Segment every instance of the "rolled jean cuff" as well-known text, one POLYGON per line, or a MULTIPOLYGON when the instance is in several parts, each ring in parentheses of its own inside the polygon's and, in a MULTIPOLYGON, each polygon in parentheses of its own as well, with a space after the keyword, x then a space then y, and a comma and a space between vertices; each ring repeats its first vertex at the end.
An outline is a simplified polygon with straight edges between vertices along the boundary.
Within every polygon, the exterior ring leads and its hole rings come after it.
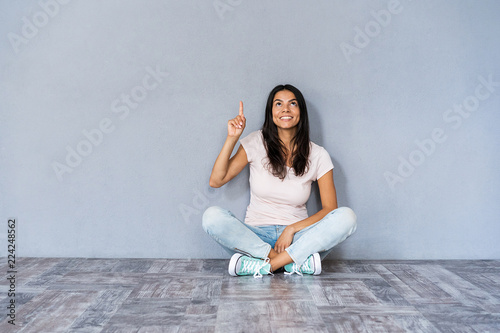
POLYGON ((285 250, 291 258, 293 261, 295 263, 300 266, 307 258, 307 257, 303 260, 299 262, 300 261, 297 261, 295 256, 290 249, 291 248, 286 248, 285 250))
POLYGON ((272 248, 271 245, 266 243, 267 251, 266 249, 265 254, 264 256, 254 255, 254 257, 259 258, 264 260, 268 258, 269 258, 269 254, 272 248))

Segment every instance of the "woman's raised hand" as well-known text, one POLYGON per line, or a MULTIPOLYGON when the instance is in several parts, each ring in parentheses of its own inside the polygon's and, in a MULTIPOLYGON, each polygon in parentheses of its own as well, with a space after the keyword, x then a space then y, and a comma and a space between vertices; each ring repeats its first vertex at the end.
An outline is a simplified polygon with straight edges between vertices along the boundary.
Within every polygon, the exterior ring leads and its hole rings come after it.
POLYGON ((246 125, 246 119, 243 112, 243 103, 244 102, 240 101, 239 112, 238 116, 228 121, 228 136, 231 137, 237 137, 241 136, 246 125))

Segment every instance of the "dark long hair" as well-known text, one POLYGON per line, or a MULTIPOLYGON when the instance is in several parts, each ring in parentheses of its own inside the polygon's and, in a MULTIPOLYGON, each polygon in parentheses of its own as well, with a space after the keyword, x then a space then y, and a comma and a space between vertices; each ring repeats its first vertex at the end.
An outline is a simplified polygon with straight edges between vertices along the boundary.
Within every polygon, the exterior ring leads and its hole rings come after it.
POLYGON ((270 172, 274 175, 282 180, 287 176, 286 159, 286 148, 283 142, 279 138, 277 126, 274 124, 272 110, 275 94, 280 91, 287 90, 294 94, 298 103, 300 114, 300 118, 295 136, 292 140, 292 167, 296 176, 301 176, 307 171, 309 164, 310 143, 309 132, 309 123, 307 109, 305 100, 301 92, 295 87, 289 84, 276 86, 270 93, 267 101, 265 113, 265 120, 262 129, 263 136, 269 161, 270 172))

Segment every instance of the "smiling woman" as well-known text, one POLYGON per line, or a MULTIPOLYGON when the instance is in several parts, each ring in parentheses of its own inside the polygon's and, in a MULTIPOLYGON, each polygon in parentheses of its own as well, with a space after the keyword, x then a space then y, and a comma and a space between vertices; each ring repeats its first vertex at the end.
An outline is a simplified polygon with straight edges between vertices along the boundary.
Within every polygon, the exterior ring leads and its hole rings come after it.
POLYGON ((303 175, 306 169, 308 162, 308 157, 310 152, 309 125, 306 103, 302 94, 298 89, 291 85, 279 85, 272 90, 268 98, 266 109, 266 116, 262 131, 270 164, 272 166, 271 173, 282 180, 285 178, 287 172, 286 167, 292 167, 297 176, 303 175))
POLYGON ((333 165, 330 157, 326 150, 310 141, 307 108, 303 94, 296 88, 289 84, 276 86, 270 93, 266 104, 265 119, 262 130, 251 133, 241 140, 241 144, 234 156, 230 156, 245 127, 246 122, 241 101, 238 116, 228 121, 228 135, 221 151, 215 162, 210 179, 210 186, 221 187, 240 173, 248 163, 250 170, 251 197, 244 222, 240 221, 229 211, 219 207, 208 207, 203 216, 203 229, 232 255, 228 270, 231 275, 253 275, 258 278, 284 266, 286 274, 321 274, 321 261, 334 247, 352 234, 356 229, 356 216, 350 208, 344 207, 338 208, 335 187, 333 179, 333 165), (318 182, 321 197, 322 209, 315 214, 308 217, 306 205, 311 192, 311 185, 314 180, 318 182))
POLYGON ((297 125, 300 119, 300 108, 299 110, 297 99, 295 98, 295 94, 290 91, 286 90, 282 90, 277 92, 274 98, 273 105, 273 120, 279 130, 284 130, 288 129, 293 128, 297 125))

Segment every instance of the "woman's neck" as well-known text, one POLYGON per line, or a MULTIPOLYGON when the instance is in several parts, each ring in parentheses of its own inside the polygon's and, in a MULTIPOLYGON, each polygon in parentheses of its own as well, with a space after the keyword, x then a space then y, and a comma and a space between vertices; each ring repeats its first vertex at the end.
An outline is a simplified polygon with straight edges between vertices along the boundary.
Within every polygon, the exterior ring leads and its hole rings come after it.
POLYGON ((286 148, 290 149, 291 147, 291 145, 296 133, 296 129, 295 128, 291 129, 279 129, 278 127, 278 134, 281 141, 285 146, 286 148))
POLYGON ((294 137, 296 133, 296 129, 295 128, 293 129, 286 130, 280 129, 278 129, 279 138, 284 145, 286 149, 287 153, 285 157, 285 162, 287 166, 291 167, 293 163, 293 143, 294 137))

